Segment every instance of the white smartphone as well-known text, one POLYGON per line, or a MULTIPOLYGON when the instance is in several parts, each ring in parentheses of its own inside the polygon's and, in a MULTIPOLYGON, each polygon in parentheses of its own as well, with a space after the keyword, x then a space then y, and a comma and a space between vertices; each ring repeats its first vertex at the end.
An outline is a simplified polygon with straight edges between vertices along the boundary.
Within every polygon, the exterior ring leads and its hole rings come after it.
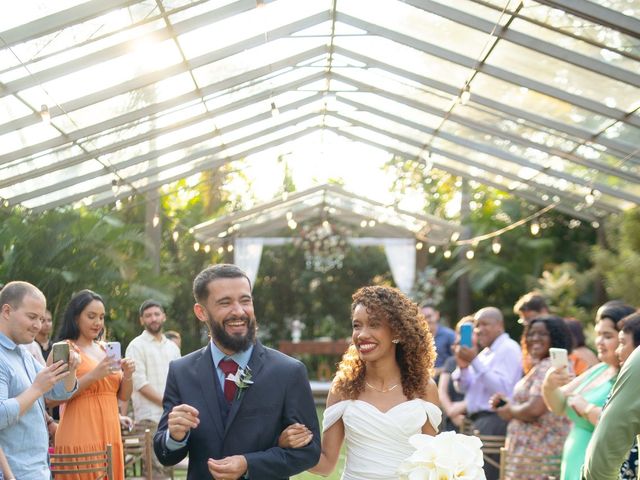
POLYGON ((118 362, 118 366, 121 359, 122 358, 121 353, 121 346, 119 342, 107 342, 106 347, 106 355, 110 358, 115 362, 118 362))
POLYGON ((562 348, 557 348, 553 347, 549 349, 549 354, 551 359, 551 363, 553 367, 557 368, 568 367, 569 362, 568 361, 568 353, 566 349, 562 348))

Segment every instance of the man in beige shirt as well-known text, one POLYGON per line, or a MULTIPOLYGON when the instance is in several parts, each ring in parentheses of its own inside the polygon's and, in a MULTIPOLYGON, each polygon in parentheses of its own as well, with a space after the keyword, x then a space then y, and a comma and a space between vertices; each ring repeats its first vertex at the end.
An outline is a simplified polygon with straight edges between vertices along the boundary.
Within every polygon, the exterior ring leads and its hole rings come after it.
MULTIPOLYGON (((143 431, 148 427, 154 434, 163 411, 162 401, 170 362, 181 357, 180 352, 176 344, 165 337, 162 329, 167 317, 161 304, 154 300, 145 300, 139 308, 140 322, 144 329, 142 333, 131 341, 126 350, 126 357, 134 359, 136 366, 136 370, 133 375, 133 391, 132 395, 133 413, 136 429, 143 431)), ((165 470, 159 462, 154 462, 154 471, 161 473, 165 470)))

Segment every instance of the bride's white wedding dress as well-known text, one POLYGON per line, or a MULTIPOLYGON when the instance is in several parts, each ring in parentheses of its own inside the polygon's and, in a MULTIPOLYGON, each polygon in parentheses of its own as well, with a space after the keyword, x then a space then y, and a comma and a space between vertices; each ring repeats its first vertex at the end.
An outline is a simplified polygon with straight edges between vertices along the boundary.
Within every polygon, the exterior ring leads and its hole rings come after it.
POLYGON ((346 447, 346 460, 342 480, 397 480, 398 476, 396 472, 400 463, 412 454, 414 450, 408 442, 409 437, 421 432, 423 426, 428 420, 436 432, 442 416, 440 407, 421 399, 414 399, 399 404, 384 413, 366 401, 358 400, 347 400, 336 403, 325 410, 323 424, 324 432, 342 417, 344 423, 346 447))

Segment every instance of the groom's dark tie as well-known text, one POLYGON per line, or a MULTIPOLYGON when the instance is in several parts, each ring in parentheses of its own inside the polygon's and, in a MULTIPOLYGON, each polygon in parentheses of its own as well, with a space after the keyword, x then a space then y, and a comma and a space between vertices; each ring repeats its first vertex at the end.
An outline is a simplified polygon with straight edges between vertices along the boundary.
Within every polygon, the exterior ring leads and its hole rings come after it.
POLYGON ((223 388, 225 398, 229 403, 233 401, 235 395, 237 390, 237 386, 235 382, 227 380, 226 379, 230 373, 234 375, 236 374, 238 369, 238 365, 235 361, 231 359, 221 360, 219 363, 219 368, 223 371, 225 379, 223 388))

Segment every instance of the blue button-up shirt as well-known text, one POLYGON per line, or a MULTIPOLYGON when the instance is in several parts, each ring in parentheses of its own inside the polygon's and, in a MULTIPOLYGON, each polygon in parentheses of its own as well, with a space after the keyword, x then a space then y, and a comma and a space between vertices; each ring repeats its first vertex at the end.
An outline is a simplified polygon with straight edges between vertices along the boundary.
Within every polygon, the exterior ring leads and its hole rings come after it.
MULTIPOLYGON (((22 480, 49 480, 51 476, 48 464, 48 433, 44 414, 45 410, 44 398, 40 397, 24 414, 20 416, 20 407, 16 398, 31 386, 38 372, 43 368, 27 350, 17 344, 0 332, 0 444, 16 478, 22 480)), ((56 400, 67 400, 77 389, 77 383, 71 392, 65 391, 64 382, 59 382, 44 396, 56 400)))

